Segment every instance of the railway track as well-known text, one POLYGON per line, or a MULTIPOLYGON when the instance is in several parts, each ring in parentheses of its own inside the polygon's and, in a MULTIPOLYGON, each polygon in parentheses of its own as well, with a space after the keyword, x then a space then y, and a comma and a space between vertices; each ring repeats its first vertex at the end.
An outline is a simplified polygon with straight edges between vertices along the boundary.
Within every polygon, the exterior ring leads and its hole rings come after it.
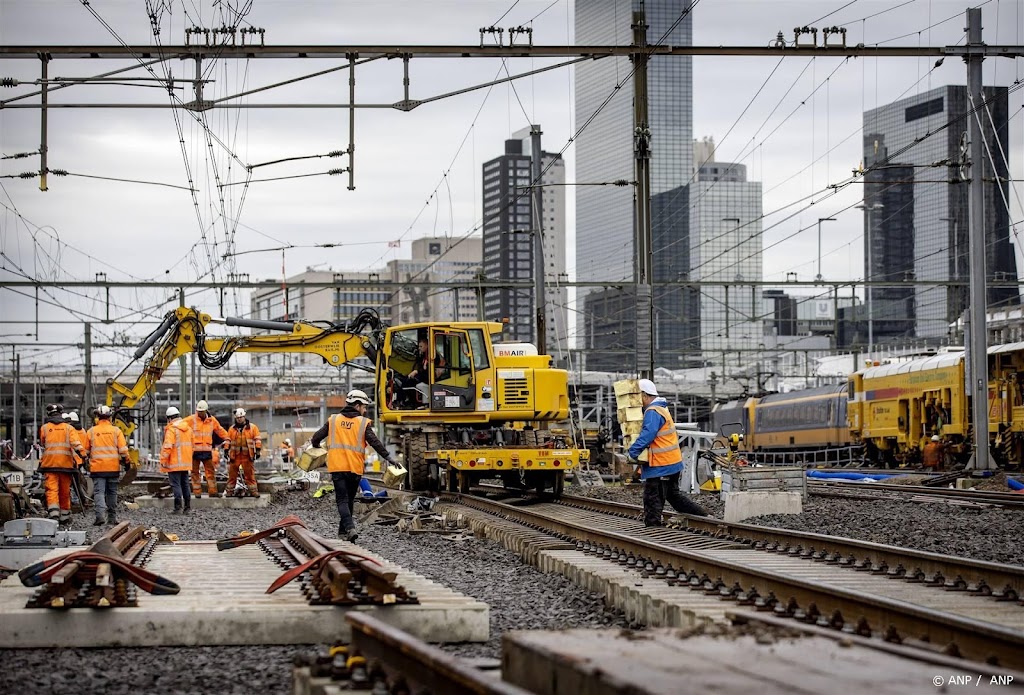
POLYGON ((802 622, 1014 668, 1024 666, 1024 568, 963 559, 857 541, 690 517, 671 527, 645 528, 639 520, 640 507, 584 498, 564 497, 558 502, 525 499, 498 501, 467 495, 448 494, 441 496, 459 510, 477 510, 575 544, 577 549, 639 571, 648 576, 744 606, 802 622))
POLYGON ((919 485, 904 485, 881 483, 866 483, 862 484, 815 480, 808 480, 808 493, 816 496, 852 499, 871 500, 882 499, 897 495, 910 501, 931 502, 945 502, 969 505, 979 505, 1018 509, 1024 509, 1024 496, 1016 493, 985 490, 957 489, 919 485))

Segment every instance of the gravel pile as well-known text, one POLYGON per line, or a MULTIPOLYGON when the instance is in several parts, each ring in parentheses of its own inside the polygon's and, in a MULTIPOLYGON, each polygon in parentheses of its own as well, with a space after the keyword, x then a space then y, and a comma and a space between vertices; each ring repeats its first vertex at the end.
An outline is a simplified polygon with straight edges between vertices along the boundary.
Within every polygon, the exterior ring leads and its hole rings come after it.
MULTIPOLYGON (((149 693, 291 693, 291 659, 315 646, 287 646, 171 648, 27 650, 0 650, 0 692, 69 693, 100 692, 111 695, 149 693)), ((606 609, 601 598, 584 591, 561 577, 540 573, 494 542, 472 538, 453 540, 443 535, 399 533, 394 527, 369 525, 362 529, 358 544, 416 572, 490 605, 491 640, 483 644, 447 645, 446 650, 463 656, 500 658, 501 634, 506 630, 575 627, 629 627, 619 612, 606 609)), ((335 538, 338 523, 332 495, 314 501, 307 493, 279 493, 270 507, 259 510, 195 511, 187 517, 149 509, 119 510, 121 520, 161 528, 188 540, 209 540, 233 536, 245 529, 264 528, 287 514, 298 514, 312 531, 335 538)), ((75 515, 73 529, 87 531, 90 541, 104 531, 91 526, 91 516, 75 515)))

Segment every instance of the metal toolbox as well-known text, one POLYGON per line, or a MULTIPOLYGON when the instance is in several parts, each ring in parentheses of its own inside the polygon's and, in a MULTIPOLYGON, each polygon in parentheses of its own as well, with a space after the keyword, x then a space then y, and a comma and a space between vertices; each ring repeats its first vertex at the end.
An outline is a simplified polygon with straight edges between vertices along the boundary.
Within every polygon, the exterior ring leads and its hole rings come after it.
POLYGON ((762 491, 783 491, 788 492, 795 491, 800 492, 803 498, 807 498, 807 487, 804 467, 794 466, 736 467, 722 467, 721 492, 762 491))

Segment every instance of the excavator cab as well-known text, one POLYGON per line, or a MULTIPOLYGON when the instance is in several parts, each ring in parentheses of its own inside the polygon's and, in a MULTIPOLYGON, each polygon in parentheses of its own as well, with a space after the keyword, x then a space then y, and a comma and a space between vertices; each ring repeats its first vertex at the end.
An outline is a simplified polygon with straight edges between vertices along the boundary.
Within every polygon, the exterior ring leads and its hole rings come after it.
POLYGON ((430 330, 431 345, 434 351, 436 368, 432 371, 429 390, 429 406, 431 411, 439 412, 462 411, 471 411, 475 409, 476 393, 473 352, 468 331, 449 328, 430 330))

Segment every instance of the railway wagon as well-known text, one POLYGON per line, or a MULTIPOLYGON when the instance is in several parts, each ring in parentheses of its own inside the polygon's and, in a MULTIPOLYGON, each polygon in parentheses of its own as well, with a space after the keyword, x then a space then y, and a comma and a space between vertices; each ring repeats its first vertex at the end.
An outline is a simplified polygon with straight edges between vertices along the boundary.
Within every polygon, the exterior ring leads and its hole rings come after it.
MULTIPOLYGON (((716 431, 727 434, 736 430, 745 435, 739 450, 752 454, 753 460, 759 460, 758 454, 776 454, 793 452, 795 461, 796 452, 810 452, 848 447, 852 443, 847 420, 847 384, 843 383, 786 393, 773 394, 758 398, 749 398, 716 405, 712 414, 712 426, 716 431)), ((772 456, 770 460, 779 462, 778 456, 772 456)))
MULTIPOLYGON (((899 363, 867 368, 852 375, 849 380, 850 401, 848 411, 850 430, 855 440, 864 443, 869 460, 890 465, 920 462, 923 447, 933 435, 939 436, 948 454, 963 463, 969 457, 972 432, 970 403, 965 390, 964 352, 954 351, 899 363)), ((1024 457, 1024 343, 991 346, 988 350, 989 382, 988 386, 989 438, 992 454, 1000 465, 1019 465, 1024 457)))

